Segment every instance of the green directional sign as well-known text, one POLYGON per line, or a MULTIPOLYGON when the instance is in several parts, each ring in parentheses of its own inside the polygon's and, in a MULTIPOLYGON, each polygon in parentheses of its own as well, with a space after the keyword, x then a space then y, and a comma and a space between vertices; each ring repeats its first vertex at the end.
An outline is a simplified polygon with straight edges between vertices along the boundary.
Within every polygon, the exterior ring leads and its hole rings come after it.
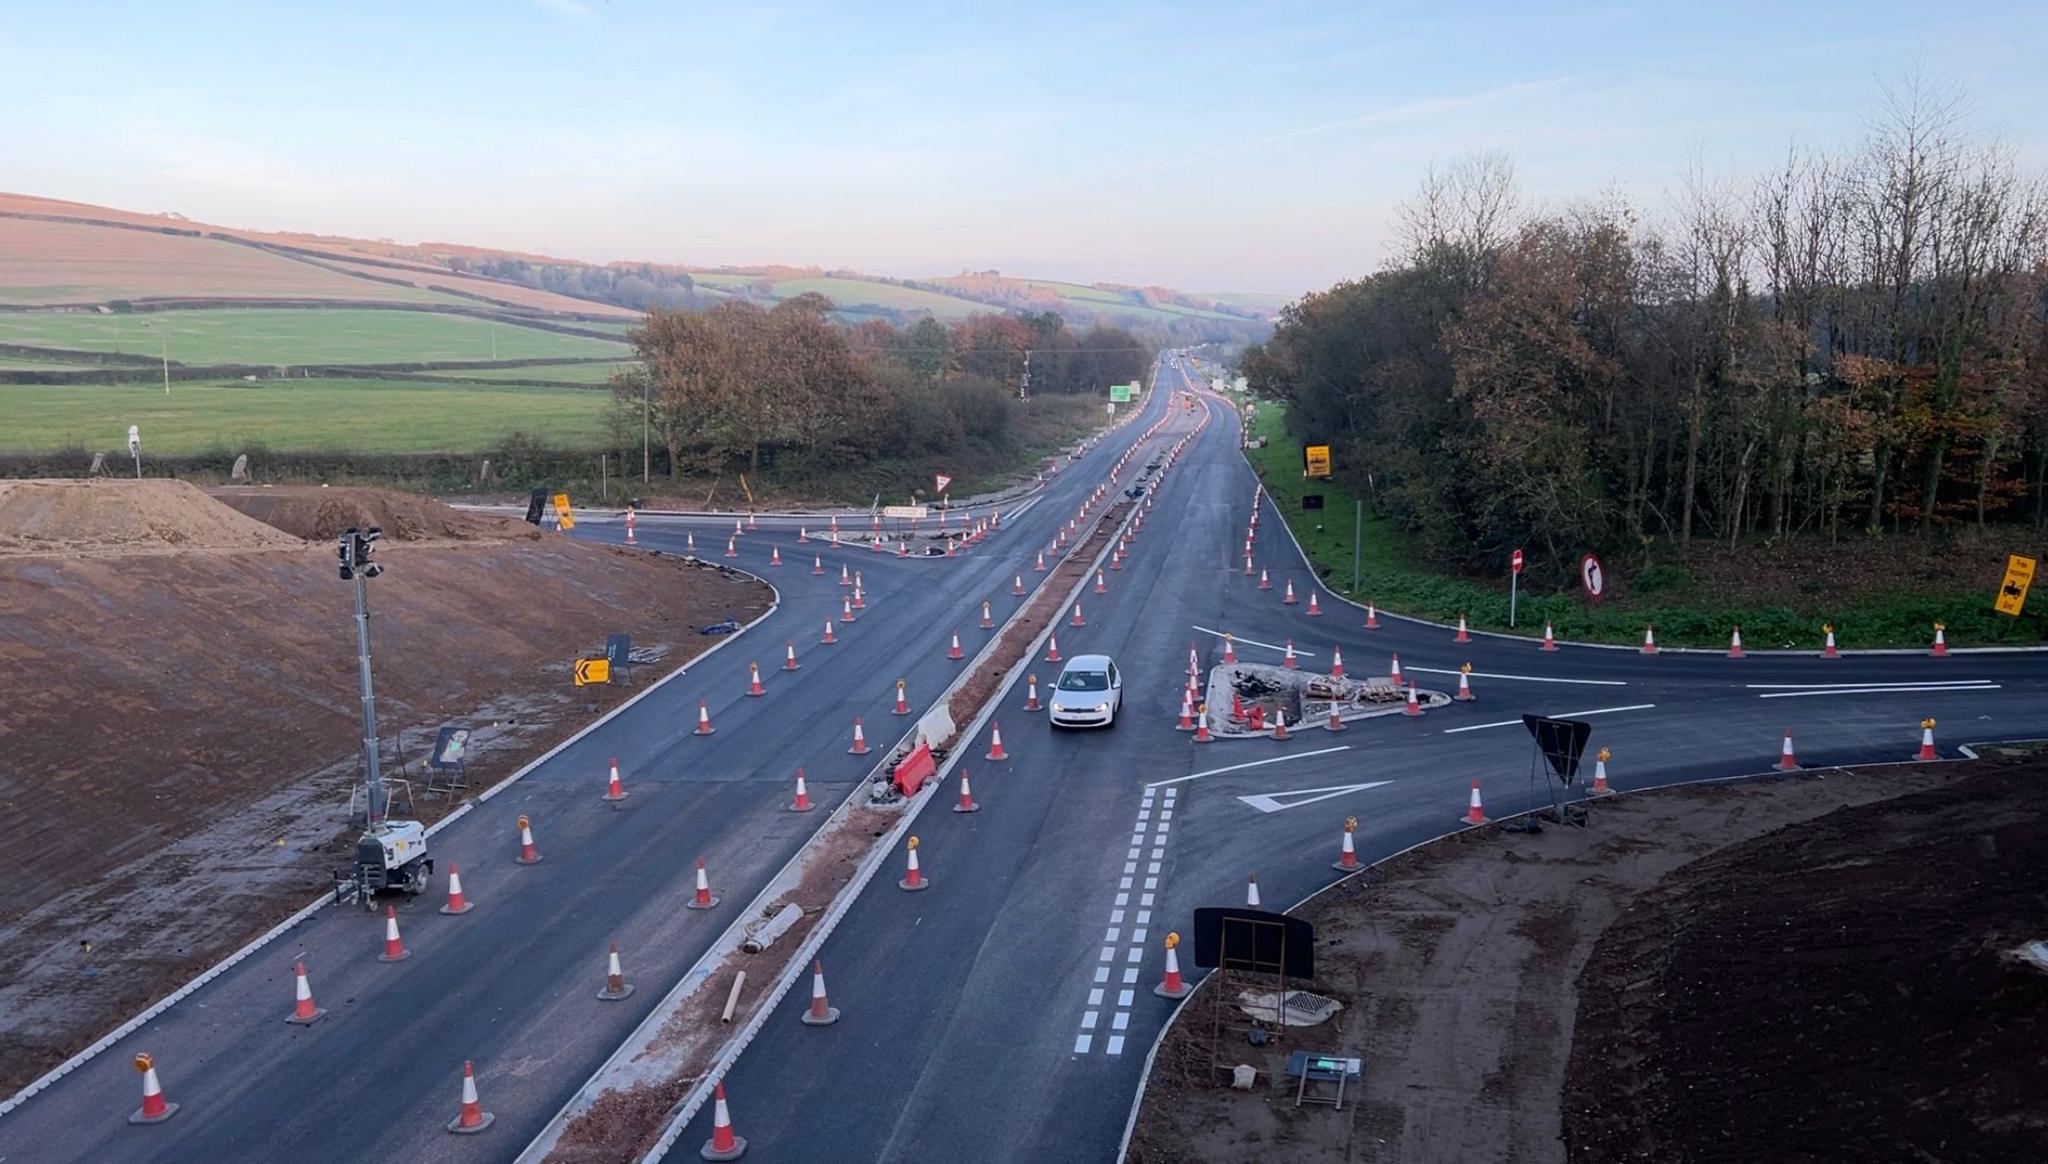
POLYGON ((1131 386, 1127 384, 1116 384, 1109 387, 1109 402, 1114 403, 1129 403, 1131 399, 1131 386))

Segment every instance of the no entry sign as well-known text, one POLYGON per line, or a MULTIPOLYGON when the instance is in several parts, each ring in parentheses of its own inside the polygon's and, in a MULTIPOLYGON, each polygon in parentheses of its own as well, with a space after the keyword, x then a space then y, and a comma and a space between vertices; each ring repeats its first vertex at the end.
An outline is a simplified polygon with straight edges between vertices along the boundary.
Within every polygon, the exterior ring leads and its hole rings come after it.
POLYGON ((1601 564, 1595 555, 1588 553, 1583 556, 1580 567, 1583 586, 1588 596, 1596 601, 1604 595, 1604 574, 1601 564))
POLYGON ((1511 568, 1513 573, 1518 574, 1523 571, 1524 561, 1523 550, 1517 549, 1512 552, 1511 563, 1511 568))

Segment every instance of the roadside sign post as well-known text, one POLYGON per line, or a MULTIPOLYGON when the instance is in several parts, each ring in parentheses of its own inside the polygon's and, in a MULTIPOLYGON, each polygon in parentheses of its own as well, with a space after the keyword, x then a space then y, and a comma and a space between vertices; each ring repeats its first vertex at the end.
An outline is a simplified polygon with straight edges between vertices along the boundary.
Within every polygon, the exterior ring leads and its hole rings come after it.
POLYGON ((140 441, 138 425, 130 425, 128 431, 128 445, 135 464, 137 480, 142 480, 142 469, 140 459, 140 441))
POLYGON ((1360 591, 1361 581, 1362 549, 1362 520, 1363 504, 1362 499, 1355 499, 1354 538, 1354 568, 1351 592, 1355 595, 1360 591))
POLYGON ((1998 612, 2016 619, 2021 615, 2037 564, 2035 559, 2015 554, 2009 555, 2007 569, 1995 599, 1994 606, 1998 612))
POLYGON ((1513 551, 1511 559, 1511 590, 1510 623, 1511 630, 1516 626, 1519 575, 1522 571, 1524 563, 1523 551, 1519 548, 1513 551))

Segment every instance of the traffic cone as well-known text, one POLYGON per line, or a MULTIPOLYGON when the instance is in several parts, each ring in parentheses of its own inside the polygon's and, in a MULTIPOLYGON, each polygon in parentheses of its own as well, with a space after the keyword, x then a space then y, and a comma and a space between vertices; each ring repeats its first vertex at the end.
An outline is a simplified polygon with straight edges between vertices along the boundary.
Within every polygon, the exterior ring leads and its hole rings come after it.
POLYGON ((326 1010, 315 1005, 304 963, 302 960, 295 962, 295 1004, 293 1013, 285 1021, 297 1025, 311 1025, 326 1014, 326 1010))
POLYGON ((482 1131, 494 1122, 495 1115, 481 1108, 471 1062, 465 1060, 459 1115, 445 1126, 451 1132, 461 1134, 474 1134, 482 1131))
POLYGON ((750 532, 754 532, 758 530, 755 514, 751 510, 747 517, 746 531, 750 532))
POLYGON ((1257 880, 1256 871, 1248 874, 1247 881, 1246 904, 1247 908, 1258 909, 1262 908, 1262 904, 1257 880))
POLYGON ((693 531, 686 531, 686 553, 694 558, 695 554, 694 535, 693 531))
POLYGON ((1291 638, 1286 640, 1285 653, 1283 659, 1283 669, 1296 670, 1298 665, 1292 644, 1291 638))
POLYGON ((694 893, 691 900, 685 903, 686 908, 697 910, 707 910, 716 906, 720 899, 711 893, 709 885, 705 859, 700 857, 696 860, 694 893))
POLYGON ((1554 638, 1554 630, 1552 624, 1547 621, 1540 650, 1551 652, 1557 651, 1558 647, 1554 638))
POLYGON ((404 947, 401 939, 394 906, 387 905, 383 949, 377 960, 381 962, 398 962, 410 957, 411 952, 404 947))
POLYGON ((1471 664, 1468 662, 1461 665, 1458 688, 1453 699, 1460 701, 1473 701, 1474 697, 1469 686, 1469 675, 1471 671, 1471 664))
POLYGON ((1939 758, 1935 745, 1933 733, 1936 722, 1935 718, 1930 717, 1922 720, 1922 737, 1920 747, 1916 759, 1922 761, 1931 761, 1939 758))
POLYGON ((825 572, 822 563, 821 555, 814 555, 814 564, 811 573, 814 576, 822 576, 825 572))
POLYGON ((1234 637, 1230 634, 1226 633, 1224 637, 1224 651, 1221 662, 1226 665, 1233 665, 1238 661, 1234 651, 1234 637))
POLYGON ((1834 632, 1831 624, 1824 624, 1824 632, 1825 638, 1821 658, 1840 658, 1836 644, 1834 632))
POLYGON ((1046 572, 1045 560, 1043 551, 1039 551, 1036 557, 1035 572, 1046 572))
POLYGON ((633 507, 629 506, 626 511, 625 518, 625 545, 636 545, 635 526, 635 515, 633 507))
POLYGON ((715 730, 708 714, 708 707, 705 701, 700 700, 700 710, 697 727, 692 734, 700 736, 712 735, 715 730))
POLYGON ((134 1063, 136 1070, 143 1075, 141 1106, 128 1116, 128 1123, 138 1125, 160 1123, 170 1118, 182 1105, 165 1102, 152 1057, 149 1053, 140 1053, 135 1056, 134 1063))
POLYGON ((1780 757, 1776 765, 1779 770, 1788 771, 1797 769, 1798 765, 1795 756, 1791 730, 1788 726, 1784 733, 1780 757))
POLYGON ((1193 697, 1191 693, 1184 691, 1180 715, 1176 730, 1185 731, 1193 731, 1195 726, 1193 720, 1193 697))
POLYGON ((815 807, 808 794, 804 769, 800 766, 796 771, 796 779, 795 796, 789 811, 798 812, 809 812, 815 807))
POLYGON ((1402 682, 1402 674, 1397 653, 1392 653, 1390 657, 1390 665, 1389 674, 1391 682, 1398 685, 1402 682))
POLYGON ((1104 575, 1102 571, 1098 569, 1093 592, 1097 594, 1105 594, 1107 593, 1104 575))
POLYGON ((859 717, 855 717, 853 730, 852 743, 848 750, 848 754, 861 755, 868 754, 870 749, 864 738, 862 721, 859 717))
POLYGON ((612 940, 608 945, 606 983, 596 994, 597 999, 608 1001, 618 1001, 627 998, 634 992, 635 986, 625 981, 617 942, 612 940))
POLYGON ((1271 734, 1273 740, 1284 742, 1290 739, 1286 724, 1284 708, 1276 708, 1273 728, 1271 734))
POLYGON ((1469 826, 1483 825, 1489 823, 1488 818, 1484 815, 1481 799, 1479 778, 1473 777, 1471 784, 1469 805, 1462 822, 1469 826))
POLYGON ((523 814, 517 821, 520 837, 520 851, 514 863, 529 865, 541 862, 542 856, 538 852, 534 842, 530 819, 523 814))
POLYGON ((946 657, 950 660, 957 662, 965 658, 956 632, 952 632, 950 644, 946 657))
POLYGON ((451 861, 449 867, 447 903, 439 909, 440 914, 459 915, 469 912, 475 905, 467 901, 460 881, 458 865, 451 861))
POLYGON ((1306 615, 1312 617, 1319 617, 1322 613, 1319 607, 1317 593, 1311 590, 1306 615))
POLYGON ((724 555, 727 558, 735 558, 738 556, 736 550, 736 539, 729 537, 727 548, 724 555))
POLYGON ((1198 709, 1197 718, 1197 728, 1192 742, 1201 743, 1213 742, 1213 737, 1210 732, 1206 704, 1198 709))
POLYGON ((765 690, 762 685, 757 662, 749 662, 750 679, 748 688, 745 694, 749 697, 761 697, 765 695, 765 690))
POLYGON ((1189 646, 1188 665, 1187 674, 1193 676, 1199 675, 1198 657, 1198 651, 1191 642, 1189 646))
POLYGON ((836 645, 837 640, 834 634, 832 621, 828 618, 823 623, 823 634, 819 645, 836 645))
POLYGON ((1283 604, 1290 605, 1298 604, 1298 600, 1295 594, 1291 579, 1286 582, 1284 595, 1282 600, 1283 604))
POLYGON ((852 584, 851 572, 848 564, 842 563, 842 567, 838 585, 843 588, 850 588, 852 584))
POLYGON ((1021 579, 1021 574, 1014 575, 1012 596, 1023 596, 1026 592, 1021 579))
POLYGON ((980 627, 985 630, 993 629, 994 625, 992 621, 989 602, 985 599, 982 604, 982 614, 980 627))
POLYGON ((821 960, 814 960, 811 1001, 808 1010, 800 1017, 803 1024, 813 1026, 828 1026, 838 1021, 840 1014, 838 1009, 829 1005, 823 973, 821 960))
POLYGON ((808 544, 809 540, 807 534, 807 525, 800 524, 797 542, 800 544, 808 544))
POLYGON ((607 789, 606 793, 600 798, 605 801, 616 802, 625 799, 627 794, 623 788, 615 756, 611 761, 607 789))
POLYGON ((858 611, 866 609, 864 598, 864 587, 857 574, 856 580, 850 600, 851 609, 858 611))
POLYGON ((1949 651, 1945 639, 1945 624, 1937 622, 1933 624, 1935 635, 1930 654, 1934 657, 1948 657, 1949 651))
POLYGON ((741 535, 745 532, 741 520, 736 517, 734 526, 733 535, 735 538, 741 535))
POLYGON ((1341 653, 1341 647, 1333 647, 1331 669, 1329 673, 1333 679, 1341 679, 1345 676, 1341 653))
POLYGON ((785 662, 782 668, 785 672, 798 670, 800 665, 794 653, 793 640, 786 640, 786 653, 785 662))
POLYGON ((1368 603, 1368 613, 1366 621, 1364 625, 1365 629, 1380 629, 1380 625, 1377 618, 1376 605, 1370 601, 1368 603))
POLYGON ((1251 554, 1247 552, 1244 562, 1244 577, 1252 577, 1255 573, 1255 565, 1254 560, 1251 554))
POLYGON ((896 698, 893 713, 900 716, 910 714, 910 708, 907 702, 906 687, 906 681, 900 678, 896 685, 896 698))
POLYGON ((995 762, 1007 761, 1008 757, 1003 748, 999 722, 992 725, 991 744, 990 751, 985 755, 985 760, 995 762))
POLYGON ((723 1085, 719 1083, 714 1089, 714 1120, 712 1137, 700 1150, 700 1157, 708 1161, 728 1161, 738 1159, 744 1152, 748 1141, 734 1133, 723 1085))
POLYGON ((1183 980, 1177 956, 1177 949, 1180 939, 1177 932, 1169 932, 1164 942, 1165 954, 1165 968, 1163 980, 1152 992, 1157 996, 1174 1000, 1184 999, 1191 990, 1183 980))
POLYGON ((1348 726, 1342 721, 1338 703, 1333 700, 1330 705, 1326 722, 1326 730, 1334 732, 1348 730, 1348 726))
POLYGON ((771 547, 771 559, 769 565, 774 568, 778 568, 782 566, 782 562, 779 555, 779 547, 771 547))
POLYGON ((1641 654, 1650 655, 1657 653, 1657 647, 1654 638, 1654 627, 1646 624, 1645 634, 1641 650, 1641 654))
POLYGON ((1728 657, 1736 659, 1744 658, 1744 654, 1739 625, 1732 627, 1728 657))
POLYGON ((1059 653, 1056 635, 1049 635, 1048 649, 1045 661, 1049 663, 1056 663, 1062 661, 1059 653))
POLYGON ((1420 705, 1415 685, 1411 679, 1407 686, 1407 698, 1404 710, 1404 714, 1411 717, 1417 717, 1423 715, 1423 710, 1420 705))
POLYGON ((1035 674, 1029 674, 1027 678, 1027 700, 1023 710, 1027 712, 1037 712, 1041 710, 1041 706, 1036 687, 1035 674))
POLYGON ((847 624, 854 622, 856 618, 850 598, 842 598, 842 613, 840 621, 847 624))
POLYGON ((1077 628, 1085 626, 1085 621, 1083 616, 1080 602, 1076 600, 1073 605, 1070 625, 1077 628))
POLYGON ((1355 817, 1348 817, 1344 825, 1339 858, 1331 868, 1344 872, 1354 871, 1360 867, 1356 855, 1353 836, 1359 824, 1355 817))
POLYGON ((980 807, 972 798, 968 770, 963 767, 960 772, 960 790, 959 799, 953 807, 952 811, 960 814, 978 812, 980 807))
POLYGON ((1612 791, 1608 784, 1606 764, 1611 755, 1610 749, 1603 748, 1596 754, 1596 760, 1594 778, 1590 794, 1595 797, 1611 795, 1612 791))
POLYGON ((1466 616, 1461 614, 1457 631, 1453 641, 1460 644, 1470 643, 1471 639, 1468 632, 1466 616))
POLYGON ((908 839, 907 848, 907 868, 905 877, 899 881, 899 888, 908 891, 920 891, 928 888, 930 883, 922 876, 917 853, 919 842, 917 837, 913 836, 908 839))

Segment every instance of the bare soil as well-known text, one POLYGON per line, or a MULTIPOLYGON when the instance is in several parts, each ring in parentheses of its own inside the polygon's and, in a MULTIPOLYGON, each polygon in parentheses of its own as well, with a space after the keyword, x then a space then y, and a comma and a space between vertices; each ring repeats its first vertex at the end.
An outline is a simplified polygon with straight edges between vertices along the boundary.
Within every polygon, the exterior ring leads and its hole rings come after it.
MULTIPOLYGON (((2018 941, 2021 905, 2037 920, 2045 889, 2041 791, 1986 765, 1898 766, 1631 795, 1596 804, 1587 829, 1552 826, 1536 835, 1465 831, 1391 860, 1297 910, 1317 926, 1318 980, 1307 987, 1345 1004, 1329 1023, 1296 1031, 1278 1048, 1212 1040, 1215 991, 1206 983, 1165 1038, 1140 1114, 1129 1159, 1140 1164, 1182 1161, 1980 1159, 2043 1159, 2042 1024, 2048 1017, 2048 981, 2008 966, 1998 950, 2018 941), (1293 1082, 1280 1074, 1289 1048, 1363 1058, 1365 1074, 1342 1109, 1293 1106, 1293 1082), (1233 1092, 1213 1063, 1258 1068, 1254 1089, 1233 1092), (1882 1138, 1872 1129, 1938 1126, 1950 1139, 1882 1138)), ((2027 768, 2036 787, 2048 764, 2027 768)))
MULTIPOLYGON (((13 825, 0 834, 0 1091, 12 1091, 319 893, 347 845, 348 798, 361 768, 351 587, 338 579, 331 544, 304 542, 174 481, 115 487, 116 482, 0 483, 0 565, 0 811, 13 825)), ((712 643, 695 628, 726 617, 750 618, 770 601, 766 587, 713 568, 545 536, 472 537, 474 519, 405 497, 387 529, 428 531, 427 541, 395 539, 378 552, 388 570, 370 586, 385 770, 424 792, 424 756, 439 725, 471 726, 470 786, 491 784, 633 692, 629 687, 573 688, 570 663, 619 630, 639 645, 671 648, 663 668, 681 664, 712 643)), ((454 804, 419 797, 417 815, 432 820, 454 804)), ((322 503, 292 514, 320 525, 335 517, 322 503)))
POLYGON ((521 520, 462 511, 417 495, 391 490, 359 487, 269 486, 231 486, 211 489, 207 492, 241 514, 302 539, 330 543, 348 528, 381 528, 384 541, 536 541, 544 536, 539 529, 521 520))

